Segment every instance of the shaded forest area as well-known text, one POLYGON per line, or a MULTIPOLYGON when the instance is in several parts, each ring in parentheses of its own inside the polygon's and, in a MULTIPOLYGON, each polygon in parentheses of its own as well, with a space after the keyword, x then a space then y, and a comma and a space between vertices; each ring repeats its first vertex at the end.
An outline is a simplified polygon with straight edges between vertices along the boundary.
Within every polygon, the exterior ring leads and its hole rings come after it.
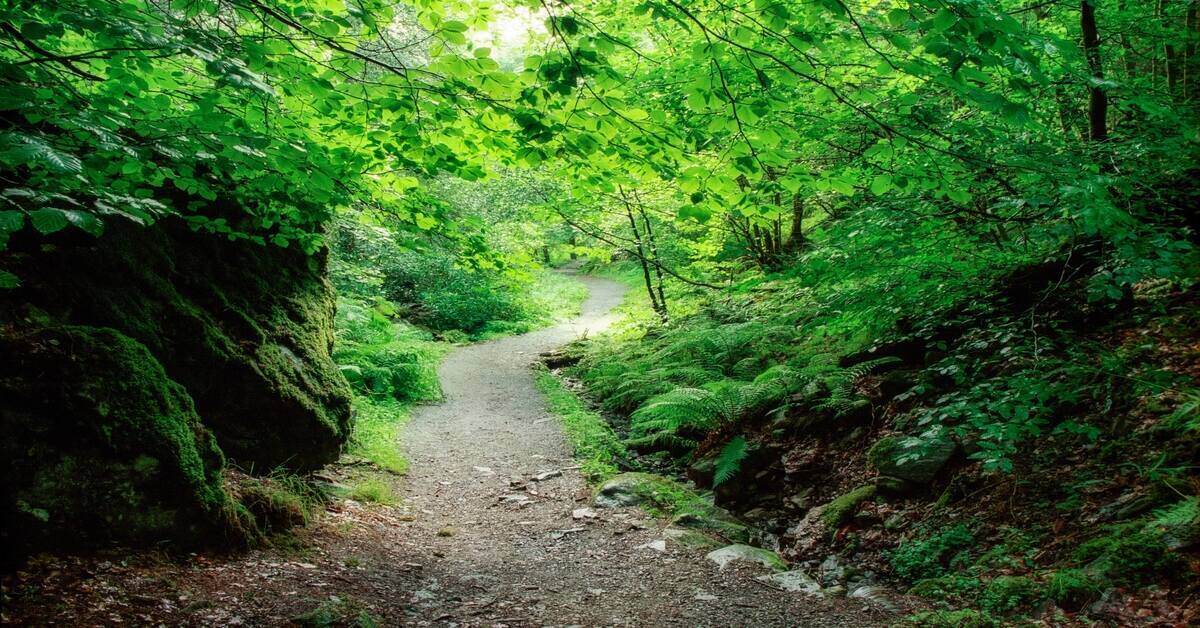
POLYGON ((526 332, 577 314, 584 288, 549 269, 569 263, 632 285, 618 325, 550 356, 538 379, 600 496, 622 494, 699 535, 695 544, 748 543, 821 577, 822 591, 883 583, 917 601, 908 624, 958 626, 1025 624, 1185 625, 1199 620, 1200 516, 1200 256, 1196 250, 1200 197, 1200 4, 1193 0, 642 0, 449 0, 14 0, 0 19, 0 467, 6 602, 21 602, 26 622, 40 607, 19 570, 51 569, 56 556, 152 546, 174 553, 259 547, 314 518, 333 499, 392 504, 390 482, 409 465, 396 441, 411 404, 438 400, 437 363, 452 346, 526 332))

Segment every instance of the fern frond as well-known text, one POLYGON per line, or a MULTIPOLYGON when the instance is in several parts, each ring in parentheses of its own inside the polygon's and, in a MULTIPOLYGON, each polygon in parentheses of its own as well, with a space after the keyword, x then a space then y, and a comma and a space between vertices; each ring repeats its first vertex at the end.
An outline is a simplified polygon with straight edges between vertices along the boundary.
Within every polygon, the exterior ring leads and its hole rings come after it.
POLYGON ((745 438, 738 435, 725 445, 714 461, 714 472, 713 487, 717 486, 735 477, 741 468, 741 464, 748 454, 748 444, 745 438))

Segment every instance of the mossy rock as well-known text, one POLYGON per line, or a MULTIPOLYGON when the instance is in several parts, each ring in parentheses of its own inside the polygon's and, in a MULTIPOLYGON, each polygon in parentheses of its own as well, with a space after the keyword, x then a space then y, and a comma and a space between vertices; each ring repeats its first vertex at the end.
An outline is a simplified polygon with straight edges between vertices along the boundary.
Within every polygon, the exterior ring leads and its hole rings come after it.
POLYGON ((653 514, 670 517, 674 526, 711 533, 731 541, 740 542, 749 541, 751 534, 750 528, 723 509, 714 505, 687 486, 665 477, 649 473, 628 472, 614 476, 600 486, 594 500, 595 505, 600 508, 639 506, 647 509, 653 514))
POLYGON ((723 546, 723 543, 704 533, 693 529, 669 528, 664 530, 664 537, 677 543, 685 547, 704 550, 712 550, 723 546))
POLYGON ((256 244, 190 230, 180 221, 167 219, 147 229, 121 220, 108 221, 103 237, 79 239, 65 231, 50 238, 51 247, 24 246, 17 236, 9 249, 24 251, 6 258, 7 269, 23 279, 21 288, 0 292, 0 322, 24 324, 33 309, 53 323, 112 328, 144 345, 170 378, 187 390, 203 423, 212 431, 225 454, 244 468, 265 472, 279 466, 309 470, 336 459, 350 433, 350 388, 331 357, 335 300, 324 272, 326 253, 307 255, 297 250, 256 244))
POLYGON ((712 551, 706 555, 706 559, 723 569, 730 565, 741 563, 758 564, 774 571, 786 571, 788 567, 787 562, 774 552, 744 544, 734 544, 712 551))
POLYGON ((897 478, 918 484, 927 484, 932 481, 954 453, 957 447, 953 440, 946 438, 918 438, 914 441, 902 436, 887 436, 876 442, 868 452, 868 461, 881 475, 897 478))
POLYGON ((36 550, 94 546, 103 542, 157 542, 167 540, 188 546, 226 534, 238 534, 239 515, 222 486, 223 458, 210 432, 201 423, 185 390, 170 378, 144 345, 112 329, 65 326, 0 336, 0 389, 0 432, 0 476, 5 524, 0 540, 12 559, 36 550))
POLYGON ((671 521, 674 526, 713 533, 729 541, 744 543, 749 541, 752 535, 749 527, 723 509, 703 502, 690 504, 681 510, 671 521))
POLYGON ((836 498, 823 506, 820 515, 821 519, 828 528, 836 529, 851 519, 863 502, 875 496, 876 492, 876 485, 862 485, 847 493, 836 498))
POLYGON ((648 505, 674 512, 677 504, 683 500, 690 499, 693 493, 684 486, 665 477, 649 473, 627 472, 613 477, 603 483, 597 491, 594 501, 596 506, 604 508, 648 505))

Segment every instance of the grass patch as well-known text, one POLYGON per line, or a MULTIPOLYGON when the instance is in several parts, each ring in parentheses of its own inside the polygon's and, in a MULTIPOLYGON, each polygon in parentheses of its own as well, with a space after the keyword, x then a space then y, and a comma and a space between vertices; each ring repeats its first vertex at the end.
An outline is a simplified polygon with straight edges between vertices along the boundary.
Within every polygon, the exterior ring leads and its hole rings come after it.
POLYGON ((410 405, 392 398, 376 398, 359 396, 354 401, 356 416, 349 452, 363 458, 392 473, 402 474, 407 471, 409 463, 399 444, 400 431, 410 416, 410 405))
POLYGON ((398 501, 394 494, 392 485, 383 479, 375 477, 369 477, 358 481, 352 485, 349 497, 355 501, 385 505, 395 505, 398 501))
POLYGON ((280 468, 266 476, 253 476, 231 471, 227 473, 227 487, 240 506, 252 516, 259 531, 265 535, 278 535, 292 528, 306 525, 314 513, 318 512, 324 504, 325 496, 309 482, 301 477, 280 468))
POLYGON ((304 628, 329 628, 335 626, 350 626, 358 628, 376 628, 380 623, 355 599, 336 596, 330 596, 328 600, 321 602, 316 608, 291 618, 295 624, 304 628))
POLYGON ((539 367, 536 380, 538 388, 545 395, 551 412, 558 416, 580 462, 583 474, 593 483, 601 482, 620 473, 617 461, 628 456, 625 447, 602 416, 588 408, 573 392, 565 388, 559 380, 547 370, 539 367))

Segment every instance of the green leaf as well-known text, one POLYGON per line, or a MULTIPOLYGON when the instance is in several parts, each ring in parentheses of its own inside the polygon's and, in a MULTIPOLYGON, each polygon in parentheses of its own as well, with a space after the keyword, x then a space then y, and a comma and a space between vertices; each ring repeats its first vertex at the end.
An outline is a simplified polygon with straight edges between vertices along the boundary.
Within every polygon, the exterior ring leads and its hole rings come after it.
POLYGON ((957 15, 949 9, 943 8, 927 23, 932 30, 939 32, 946 30, 955 24, 958 19, 957 15))
POLYGON ((63 210, 66 218, 75 227, 92 235, 98 237, 103 234, 104 228, 103 222, 96 216, 90 212, 71 210, 63 210))
POLYGON ((0 270, 0 289, 13 289, 20 286, 20 279, 15 275, 6 271, 0 270))
POLYGON ((62 230, 71 224, 66 215, 66 211, 61 209, 53 208, 45 208, 32 211, 29 214, 31 223, 36 230, 43 234, 50 234, 62 230))
POLYGON ((888 175, 882 174, 874 178, 870 186, 870 191, 876 195, 882 195, 891 190, 893 186, 892 177, 888 175))
POLYGON ((12 233, 21 229, 24 224, 24 215, 21 211, 13 210, 7 210, 5 211, 0 211, 0 233, 12 233))
POLYGON ((733 478, 740 470, 742 462, 748 454, 748 444, 745 438, 738 435, 725 445, 715 460, 713 486, 717 486, 733 478))
POLYGON ((30 220, 35 229, 43 234, 50 234, 61 230, 71 225, 97 237, 103 233, 103 223, 93 214, 88 212, 55 208, 44 208, 29 212, 30 220))

